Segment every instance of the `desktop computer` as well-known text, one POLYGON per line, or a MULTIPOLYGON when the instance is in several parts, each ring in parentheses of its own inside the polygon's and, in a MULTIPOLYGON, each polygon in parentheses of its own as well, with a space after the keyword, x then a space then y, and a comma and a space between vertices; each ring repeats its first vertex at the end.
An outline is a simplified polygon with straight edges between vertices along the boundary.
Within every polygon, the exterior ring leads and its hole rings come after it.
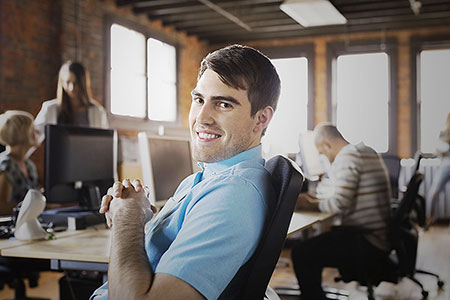
POLYGON ((105 222, 104 216, 98 214, 101 198, 117 178, 117 132, 113 130, 63 125, 46 125, 45 132, 45 166, 44 170, 45 178, 45 195, 48 203, 56 203, 65 207, 58 209, 44 211, 39 217, 40 222, 56 226, 67 226, 68 217, 72 217, 80 227, 84 227, 105 222))
POLYGON ((150 136, 143 132, 138 134, 139 144, 139 149, 143 175, 144 184, 148 186, 151 191, 149 196, 152 203, 157 206, 161 206, 172 196, 183 179, 192 174, 194 171, 190 142, 189 138, 158 136, 150 136))

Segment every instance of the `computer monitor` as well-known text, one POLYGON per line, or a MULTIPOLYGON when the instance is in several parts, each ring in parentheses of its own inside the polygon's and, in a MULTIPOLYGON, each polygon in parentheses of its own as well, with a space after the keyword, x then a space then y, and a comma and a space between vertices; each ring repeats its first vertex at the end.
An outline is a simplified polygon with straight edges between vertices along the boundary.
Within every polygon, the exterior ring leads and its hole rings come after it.
POLYGON ((100 204, 101 197, 114 182, 117 177, 117 134, 115 130, 102 129, 64 125, 47 125, 45 129, 45 194, 48 203, 73 204, 87 210, 97 210, 100 204))
POLYGON ((301 134, 299 138, 299 156, 300 160, 299 164, 301 165, 307 179, 314 181, 318 179, 321 174, 325 173, 325 171, 321 161, 320 154, 315 146, 314 137, 314 131, 308 131, 301 134))
POLYGON ((186 138, 182 138, 158 136, 150 136, 143 132, 138 135, 140 157, 141 161, 144 184, 150 188, 150 201, 154 204, 158 205, 171 197, 182 180, 193 173, 193 162, 191 154, 190 141, 186 138))

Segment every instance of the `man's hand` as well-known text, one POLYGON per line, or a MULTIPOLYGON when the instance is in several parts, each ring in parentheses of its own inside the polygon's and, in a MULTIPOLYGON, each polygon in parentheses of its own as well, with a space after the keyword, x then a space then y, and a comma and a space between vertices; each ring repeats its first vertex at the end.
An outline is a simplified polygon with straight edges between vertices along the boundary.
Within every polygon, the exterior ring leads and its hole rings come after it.
POLYGON ((113 186, 107 190, 107 194, 103 196, 99 212, 105 215, 108 226, 112 227, 114 219, 117 214, 121 215, 126 215, 127 218, 132 218, 135 220, 139 220, 145 223, 151 219, 156 209, 150 202, 148 198, 149 191, 148 187, 144 187, 138 179, 131 181, 129 179, 125 179, 121 182, 115 182, 113 186))
POLYGON ((306 193, 300 193, 297 200, 296 209, 300 210, 319 211, 318 204, 320 201, 319 199, 312 196, 306 193))

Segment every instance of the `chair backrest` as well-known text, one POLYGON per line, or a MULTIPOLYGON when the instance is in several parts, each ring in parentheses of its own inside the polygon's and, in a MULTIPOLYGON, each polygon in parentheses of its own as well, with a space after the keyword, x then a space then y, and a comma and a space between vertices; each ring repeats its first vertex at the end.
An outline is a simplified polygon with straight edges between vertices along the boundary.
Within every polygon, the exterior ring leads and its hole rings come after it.
POLYGON ((394 198, 397 198, 398 194, 398 185, 399 177, 401 166, 400 161, 402 160, 398 156, 390 154, 381 154, 382 158, 387 168, 389 176, 391 186, 392 194, 394 198))
POLYGON ((295 208, 297 198, 303 183, 303 175, 296 168, 293 162, 282 156, 276 156, 267 161, 266 168, 271 175, 273 188, 276 196, 273 201, 269 206, 272 210, 267 218, 264 230, 258 246, 254 254, 248 262, 241 268, 221 295, 219 299, 263 299, 268 284, 274 270, 283 246, 292 215, 295 208))
POLYGON ((390 239, 392 246, 396 253, 398 260, 398 271, 400 276, 413 275, 415 271, 416 260, 417 256, 418 236, 417 230, 414 225, 421 222, 422 218, 424 218, 423 198, 419 197, 418 192, 420 185, 423 180, 423 175, 416 171, 408 184, 407 189, 402 199, 391 220, 390 233, 390 239))

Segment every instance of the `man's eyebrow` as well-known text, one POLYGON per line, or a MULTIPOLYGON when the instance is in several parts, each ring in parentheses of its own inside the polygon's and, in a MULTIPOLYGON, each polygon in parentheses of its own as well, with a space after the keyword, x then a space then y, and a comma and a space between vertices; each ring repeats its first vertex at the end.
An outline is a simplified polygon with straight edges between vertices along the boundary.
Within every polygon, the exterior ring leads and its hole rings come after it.
MULTIPOLYGON (((214 101, 225 101, 229 102, 238 106, 242 105, 241 104, 236 98, 229 96, 213 96, 210 98, 214 101)), ((204 98, 204 96, 199 92, 195 90, 192 90, 191 93, 192 96, 196 96, 204 98)))
POLYGON ((197 91, 196 90, 192 90, 191 92, 191 96, 198 96, 203 97, 203 95, 197 91))

